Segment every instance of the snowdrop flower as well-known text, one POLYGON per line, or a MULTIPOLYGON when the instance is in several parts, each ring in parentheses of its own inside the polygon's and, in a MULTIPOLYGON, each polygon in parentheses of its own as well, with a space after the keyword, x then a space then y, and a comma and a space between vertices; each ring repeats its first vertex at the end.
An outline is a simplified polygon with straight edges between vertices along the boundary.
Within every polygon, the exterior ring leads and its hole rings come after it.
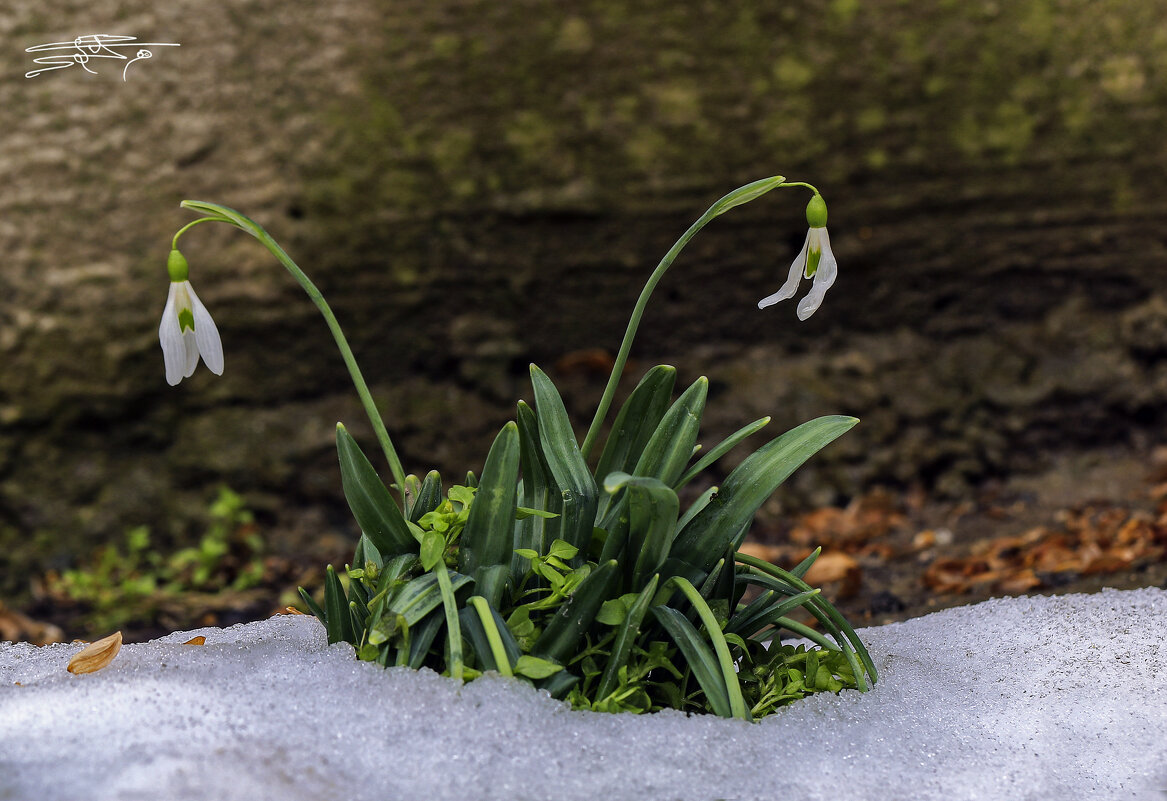
POLYGON ((759 301, 758 308, 765 308, 794 296, 803 277, 813 278, 811 289, 799 303, 796 310, 798 318, 805 321, 818 309, 827 291, 833 284, 837 275, 837 263, 832 251, 826 227, 827 213, 826 204, 817 192, 807 206, 806 213, 809 229, 803 247, 791 266, 787 280, 777 292, 759 301))
POLYGON ((171 281, 167 301, 159 328, 159 339, 163 351, 167 383, 176 386, 183 378, 192 376, 201 355, 207 367, 217 375, 221 375, 225 366, 220 336, 210 315, 196 294, 188 279, 188 263, 178 249, 173 249, 168 258, 167 267, 171 281))

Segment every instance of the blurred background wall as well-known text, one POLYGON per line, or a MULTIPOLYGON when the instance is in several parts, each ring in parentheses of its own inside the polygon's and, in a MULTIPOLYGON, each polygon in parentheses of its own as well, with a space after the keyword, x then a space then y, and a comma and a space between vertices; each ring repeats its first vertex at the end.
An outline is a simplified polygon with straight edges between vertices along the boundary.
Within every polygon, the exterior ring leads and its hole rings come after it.
POLYGON ((790 303, 758 312, 755 300, 776 290, 805 235, 804 194, 786 189, 720 218, 690 245, 660 288, 643 323, 630 379, 657 361, 679 364, 682 382, 707 373, 712 387, 705 442, 769 413, 776 431, 823 413, 857 414, 864 423, 801 471, 779 498, 785 509, 841 501, 872 485, 956 498, 989 481, 1054 468, 1084 452, 1122 459, 1160 442, 1167 391, 1166 183, 1167 9, 1147 0, 677 2, 409 0, 7 1, 0 15, 0 596, 18 598, 39 571, 66 566, 133 525, 148 524, 165 543, 191 537, 220 484, 244 494, 273 547, 341 556, 354 530, 340 493, 332 432, 339 419, 377 451, 341 361, 313 305, 256 241, 228 227, 199 226, 182 240, 194 284, 218 323, 227 357, 222 379, 201 368, 177 388, 166 386, 156 331, 168 284, 164 266, 171 234, 192 217, 177 204, 188 197, 231 205, 266 226, 319 284, 339 315, 411 472, 437 467, 450 479, 478 469, 493 435, 528 391, 525 365, 538 361, 561 385, 580 426, 588 420, 640 285, 667 247, 713 200, 742 183, 777 173, 816 184, 826 196, 840 277, 818 314, 800 325, 790 303), (106 63, 24 77, 35 66, 24 48, 90 33, 131 34, 144 41, 180 43, 128 68, 106 63))

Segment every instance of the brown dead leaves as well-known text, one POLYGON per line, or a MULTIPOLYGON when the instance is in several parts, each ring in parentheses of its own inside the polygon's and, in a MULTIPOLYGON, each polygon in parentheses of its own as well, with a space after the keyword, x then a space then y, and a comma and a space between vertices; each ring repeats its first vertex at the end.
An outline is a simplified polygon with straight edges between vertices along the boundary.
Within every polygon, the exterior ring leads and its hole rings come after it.
POLYGON ((792 567, 810 555, 815 547, 821 546, 823 551, 804 576, 804 580, 813 587, 822 587, 831 598, 844 600, 856 596, 862 584, 862 571, 859 559, 864 557, 889 558, 895 554, 884 539, 888 533, 904 523, 904 515, 897 500, 888 493, 877 491, 855 499, 845 508, 826 507, 814 510, 802 516, 788 534, 789 545, 769 545, 751 542, 743 544, 741 551, 784 567, 792 567))
POLYGON ((111 635, 88 645, 72 658, 67 666, 68 672, 75 674, 82 674, 95 672, 109 665, 117 655, 122 645, 122 633, 118 631, 111 635))
POLYGON ((0 602, 0 641, 11 641, 15 642, 26 641, 38 646, 61 642, 65 639, 62 630, 54 624, 38 621, 18 612, 6 609, 0 602))
POLYGON ((981 540, 972 546, 967 556, 944 558, 933 561, 924 572, 923 581, 934 592, 961 594, 981 590, 1015 595, 1057 582, 1057 574, 1088 575, 1121 571, 1149 561, 1162 559, 1167 551, 1167 506, 1161 507, 1157 516, 1120 507, 1088 506, 1081 509, 1064 511, 1058 528, 1036 527, 1022 534, 981 540))

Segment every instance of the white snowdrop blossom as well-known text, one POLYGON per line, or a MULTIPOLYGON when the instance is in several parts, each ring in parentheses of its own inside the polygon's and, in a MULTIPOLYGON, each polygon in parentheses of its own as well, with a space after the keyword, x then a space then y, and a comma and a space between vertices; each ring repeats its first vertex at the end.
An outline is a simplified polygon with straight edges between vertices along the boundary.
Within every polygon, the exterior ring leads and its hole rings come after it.
POLYGON ((807 206, 807 218, 810 225, 802 249, 791 265, 787 280, 777 292, 759 301, 757 306, 762 309, 792 297, 796 294, 803 277, 813 280, 810 291, 799 303, 796 310, 799 319, 805 321, 819 308, 827 291, 835 282, 837 275, 837 263, 832 251, 826 226, 826 207, 820 196, 816 195, 807 206))
POLYGON ((171 281, 167 300, 159 328, 159 339, 163 352, 167 383, 176 386, 183 378, 192 376, 201 356, 208 368, 216 375, 221 375, 224 368, 224 358, 220 336, 213 320, 187 278, 186 260, 174 249, 168 262, 171 281))

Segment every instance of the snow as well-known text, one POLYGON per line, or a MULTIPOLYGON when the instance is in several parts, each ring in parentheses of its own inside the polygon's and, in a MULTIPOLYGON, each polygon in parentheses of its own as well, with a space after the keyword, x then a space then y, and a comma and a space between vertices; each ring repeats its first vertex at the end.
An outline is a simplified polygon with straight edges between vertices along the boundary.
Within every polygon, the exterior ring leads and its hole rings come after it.
POLYGON ((70 675, 64 667, 81 645, 0 644, 0 799, 459 799, 878 799, 1164 799, 1167 788, 1167 591, 1146 589, 1085 595, 1000 599, 860 632, 882 676, 872 693, 812 696, 756 724, 669 712, 644 716, 579 713, 517 682, 492 676, 462 686, 427 671, 387 670, 355 660, 349 645, 327 646, 322 627, 310 616, 283 616, 242 626, 177 633, 150 643, 124 646, 110 667, 89 675, 70 675), (180 644, 198 634, 207 637, 204 646, 180 644))

